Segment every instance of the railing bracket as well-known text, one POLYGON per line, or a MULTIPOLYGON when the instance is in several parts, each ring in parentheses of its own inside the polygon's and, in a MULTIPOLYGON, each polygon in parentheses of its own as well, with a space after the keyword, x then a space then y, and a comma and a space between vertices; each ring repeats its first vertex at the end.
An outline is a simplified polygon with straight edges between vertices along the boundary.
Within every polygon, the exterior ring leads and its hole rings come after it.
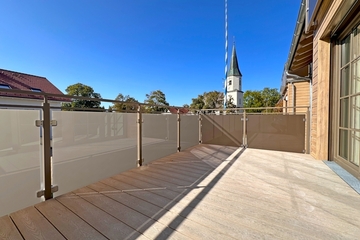
POLYGON ((35 122, 35 126, 38 127, 42 126, 43 125, 43 121, 41 120, 36 120, 35 122))
MULTIPOLYGON (((39 127, 43 126, 43 120, 36 120, 35 122, 35 126, 39 127)), ((51 120, 50 122, 51 126, 57 126, 57 120, 51 120)))
MULTIPOLYGON (((40 190, 36 192, 37 197, 39 198, 43 196, 44 196, 45 192, 45 190, 40 190)), ((57 192, 59 189, 60 188, 56 185, 52 185, 51 189, 51 193, 57 192)))

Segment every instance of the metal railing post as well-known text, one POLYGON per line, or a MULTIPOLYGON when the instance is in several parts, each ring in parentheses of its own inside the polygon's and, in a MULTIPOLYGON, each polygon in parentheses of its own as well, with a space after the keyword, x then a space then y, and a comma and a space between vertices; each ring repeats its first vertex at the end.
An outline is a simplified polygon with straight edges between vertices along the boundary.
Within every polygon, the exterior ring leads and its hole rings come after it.
POLYGON ((44 142, 43 146, 44 154, 44 194, 45 200, 53 198, 52 189, 52 176, 51 155, 51 138, 50 134, 51 129, 50 112, 50 105, 48 102, 47 96, 44 96, 43 111, 43 124, 42 122, 43 130, 43 136, 44 142))
POLYGON ((308 106, 306 114, 306 153, 309 154, 310 154, 310 141, 311 129, 310 116, 311 112, 310 114, 310 109, 308 106))
POLYGON ((180 124, 181 120, 180 115, 180 111, 178 108, 177 113, 177 152, 180 152, 181 150, 181 139, 180 132, 181 128, 180 124))
POLYGON ((246 110, 244 110, 243 113, 243 146, 246 147, 247 147, 247 123, 246 114, 246 110))
POLYGON ((143 165, 142 148, 142 120, 141 105, 139 105, 137 111, 137 157, 138 157, 137 161, 137 165, 138 167, 143 165))
POLYGON ((202 123, 201 112, 200 110, 198 114, 199 128, 199 144, 203 143, 202 142, 202 123))

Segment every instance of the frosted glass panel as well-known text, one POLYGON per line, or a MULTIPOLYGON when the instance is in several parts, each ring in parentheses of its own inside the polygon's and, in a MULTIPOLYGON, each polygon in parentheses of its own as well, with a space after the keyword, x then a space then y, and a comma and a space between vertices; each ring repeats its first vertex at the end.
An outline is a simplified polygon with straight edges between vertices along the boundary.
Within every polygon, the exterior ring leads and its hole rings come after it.
POLYGON ((180 132, 181 150, 184 150, 188 148, 199 144, 199 122, 197 114, 193 116, 181 115, 180 128, 180 132))
POLYGON ((40 170, 41 155, 40 134, 40 128, 35 126, 35 120, 40 120, 40 110, 6 110, 0 109, 0 216, 2 216, 40 202, 42 200, 36 197, 36 192, 41 189, 40 170))
POLYGON ((160 158, 177 152, 177 115, 163 114, 143 114, 143 151, 144 165, 152 161, 160 158))
POLYGON ((242 123, 241 119, 242 115, 237 115, 202 115, 202 130, 201 128, 202 136, 202 142, 206 144, 213 144, 229 146, 241 146, 243 133, 242 123))
POLYGON ((135 113, 113 113, 52 111, 52 119, 58 120, 58 126, 53 127, 53 183, 59 186, 59 191, 55 194, 56 196, 76 189, 135 167, 137 163, 136 138, 136 121, 137 117, 135 113))
POLYGON ((293 152, 297 152, 302 153, 305 149, 305 128, 304 115, 255 115, 247 114, 247 135, 248 147, 251 148, 266 149, 271 150, 293 152))

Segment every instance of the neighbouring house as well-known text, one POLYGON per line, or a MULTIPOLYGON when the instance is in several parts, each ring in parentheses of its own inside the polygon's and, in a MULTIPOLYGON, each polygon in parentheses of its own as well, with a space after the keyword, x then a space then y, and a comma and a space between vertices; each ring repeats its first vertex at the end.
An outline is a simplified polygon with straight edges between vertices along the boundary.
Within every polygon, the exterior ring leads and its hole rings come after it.
POLYGON ((285 106, 289 107, 309 104, 311 113, 310 152, 313 157, 320 160, 333 160, 355 176, 360 179, 360 1, 354 0, 302 0, 288 59, 283 74, 282 92, 285 106))
POLYGON ((189 109, 185 108, 179 108, 173 107, 169 107, 167 112, 173 114, 177 114, 179 110, 180 115, 181 114, 187 114, 189 113, 189 109))
MULTIPOLYGON (((28 91, 37 92, 42 92, 52 94, 59 94, 63 95, 63 93, 47 79, 43 77, 2 69, 0 69, 0 89, 11 89, 28 91)), ((3 104, 19 105, 30 106, 41 106, 44 101, 42 96, 38 95, 20 93, 4 92, 0 92, 0 103, 3 104)), ((68 102, 69 100, 65 98, 57 97, 49 97, 50 106, 55 107, 61 107, 61 102, 68 102)))

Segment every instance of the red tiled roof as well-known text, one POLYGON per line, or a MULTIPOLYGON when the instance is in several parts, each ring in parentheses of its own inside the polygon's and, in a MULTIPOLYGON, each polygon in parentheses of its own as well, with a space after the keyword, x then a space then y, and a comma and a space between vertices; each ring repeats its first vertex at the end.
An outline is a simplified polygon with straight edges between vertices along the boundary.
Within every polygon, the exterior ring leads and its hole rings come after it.
POLYGON ((178 108, 180 113, 181 114, 187 114, 189 111, 189 109, 183 108, 169 107, 168 110, 169 108, 169 112, 173 114, 177 114, 178 108))
MULTIPOLYGON (((40 91, 44 93, 57 94, 63 94, 59 89, 52 84, 49 80, 44 77, 37 76, 24 73, 17 72, 1 69, 0 70, 0 85, 9 85, 11 89, 30 91, 33 89, 37 89, 42 90, 40 91)), ((39 95, 24 94, 18 93, 0 92, 0 96, 15 97, 20 98, 43 99, 43 97, 39 95)), ((47 99, 58 101, 69 101, 69 99, 57 97, 50 97, 47 99)))

